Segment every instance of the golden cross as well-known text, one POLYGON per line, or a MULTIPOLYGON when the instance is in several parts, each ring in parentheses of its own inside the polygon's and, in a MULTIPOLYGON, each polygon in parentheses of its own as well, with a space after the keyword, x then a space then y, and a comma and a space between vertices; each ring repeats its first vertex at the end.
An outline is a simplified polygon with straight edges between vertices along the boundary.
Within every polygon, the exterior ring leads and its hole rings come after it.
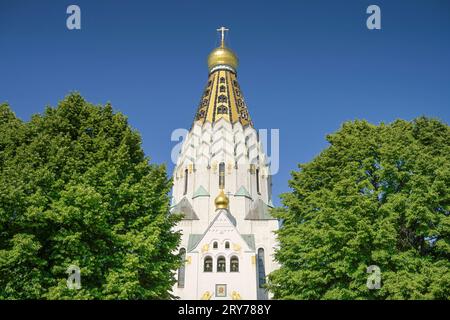
POLYGON ((218 30, 217 28, 217 31, 221 32, 221 47, 224 47, 224 44, 225 32, 230 30, 226 28, 222 26, 222 28, 221 26, 218 30))

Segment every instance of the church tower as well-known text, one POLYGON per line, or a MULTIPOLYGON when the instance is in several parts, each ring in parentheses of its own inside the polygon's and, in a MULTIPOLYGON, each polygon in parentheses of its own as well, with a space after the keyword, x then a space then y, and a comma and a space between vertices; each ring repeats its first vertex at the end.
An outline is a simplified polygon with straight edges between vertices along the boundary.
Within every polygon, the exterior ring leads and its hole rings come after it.
POLYGON ((225 45, 225 32, 229 30, 221 26, 221 44, 208 55, 208 78, 191 128, 183 143, 173 175, 172 213, 182 213, 183 219, 176 227, 183 234, 179 248, 183 263, 177 274, 177 281, 173 289, 173 294, 183 299, 268 299, 269 295, 265 289, 266 276, 278 266, 273 257, 276 240, 274 231, 278 229, 278 221, 270 215, 271 201, 271 177, 267 160, 247 108, 237 77, 238 58, 234 52, 225 45))

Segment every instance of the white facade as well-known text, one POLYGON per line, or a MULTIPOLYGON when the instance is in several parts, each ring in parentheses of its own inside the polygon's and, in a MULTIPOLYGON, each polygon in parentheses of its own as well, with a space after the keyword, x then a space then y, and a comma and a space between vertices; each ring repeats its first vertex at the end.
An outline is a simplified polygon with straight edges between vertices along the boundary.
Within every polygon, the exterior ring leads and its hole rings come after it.
POLYGON ((243 299, 267 299, 267 293, 259 286, 258 249, 264 249, 264 267, 266 276, 278 266, 273 260, 273 254, 276 243, 274 231, 278 229, 278 221, 269 215, 271 187, 269 168, 265 163, 266 159, 254 128, 248 125, 245 130, 239 122, 233 125, 221 118, 217 123, 194 124, 183 145, 174 173, 173 202, 173 211, 182 212, 186 217, 177 225, 182 234, 181 247, 186 251, 186 257, 184 287, 179 287, 179 282, 174 286, 173 294, 183 299, 200 299, 205 298, 228 299, 241 297, 243 299), (230 200, 229 209, 216 210, 214 201, 219 192, 219 166, 224 163, 225 186, 224 190, 230 200), (226 258, 226 272, 217 272, 217 259, 222 256, 226 258), (230 262, 233 255, 239 259, 239 272, 230 272, 230 262), (226 297, 216 297, 216 284, 226 284, 226 297), (211 257, 213 262, 213 272, 203 271, 206 257, 211 257), (231 244, 228 250, 224 248, 227 241, 231 244), (214 249, 214 241, 219 245, 214 249), (256 185, 259 178, 259 187, 256 185))
POLYGON ((278 221, 270 215, 271 201, 271 182, 269 169, 264 152, 256 131, 251 122, 237 83, 235 71, 219 65, 210 70, 208 86, 202 99, 198 114, 205 117, 200 122, 197 118, 183 143, 173 175, 172 212, 182 213, 185 217, 176 227, 182 234, 180 249, 185 255, 185 264, 177 273, 178 281, 173 288, 173 294, 183 299, 267 299, 268 295, 264 287, 265 277, 278 266, 273 258, 276 239, 274 231, 278 229, 278 221), (216 209, 215 199, 222 189, 229 199, 229 208, 216 209))

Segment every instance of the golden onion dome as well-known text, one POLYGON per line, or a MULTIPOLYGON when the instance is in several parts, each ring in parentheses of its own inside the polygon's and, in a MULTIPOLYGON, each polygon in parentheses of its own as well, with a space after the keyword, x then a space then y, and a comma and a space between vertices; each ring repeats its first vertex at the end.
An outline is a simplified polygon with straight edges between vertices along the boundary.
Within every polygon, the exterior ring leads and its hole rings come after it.
MULTIPOLYGON (((235 72, 238 65, 238 60, 237 56, 231 49, 227 48, 224 44, 224 37, 222 33, 222 39, 220 47, 214 49, 208 56, 207 60, 209 71, 210 71, 215 67, 221 65, 225 65, 231 67, 235 72)), ((224 29, 227 30, 229 29, 224 29)))
POLYGON ((225 194, 222 188, 219 194, 215 199, 216 210, 219 209, 228 209, 229 201, 228 197, 225 194))

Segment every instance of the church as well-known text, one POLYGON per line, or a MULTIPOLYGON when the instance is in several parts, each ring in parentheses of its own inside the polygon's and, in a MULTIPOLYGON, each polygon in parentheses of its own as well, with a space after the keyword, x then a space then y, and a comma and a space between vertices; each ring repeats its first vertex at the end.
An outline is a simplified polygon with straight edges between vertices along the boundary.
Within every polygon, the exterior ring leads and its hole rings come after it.
POLYGON ((279 228, 278 220, 271 216, 271 175, 264 150, 250 116, 237 76, 238 59, 235 53, 225 45, 225 32, 229 30, 221 26, 221 44, 208 55, 208 77, 190 130, 183 143, 174 169, 171 212, 182 214, 183 218, 175 228, 182 234, 179 252, 183 262, 176 275, 176 283, 173 288, 173 295, 181 299, 254 300, 263 300, 271 298, 265 287, 267 275, 278 267, 274 257, 274 252, 277 245, 275 231, 279 228))

